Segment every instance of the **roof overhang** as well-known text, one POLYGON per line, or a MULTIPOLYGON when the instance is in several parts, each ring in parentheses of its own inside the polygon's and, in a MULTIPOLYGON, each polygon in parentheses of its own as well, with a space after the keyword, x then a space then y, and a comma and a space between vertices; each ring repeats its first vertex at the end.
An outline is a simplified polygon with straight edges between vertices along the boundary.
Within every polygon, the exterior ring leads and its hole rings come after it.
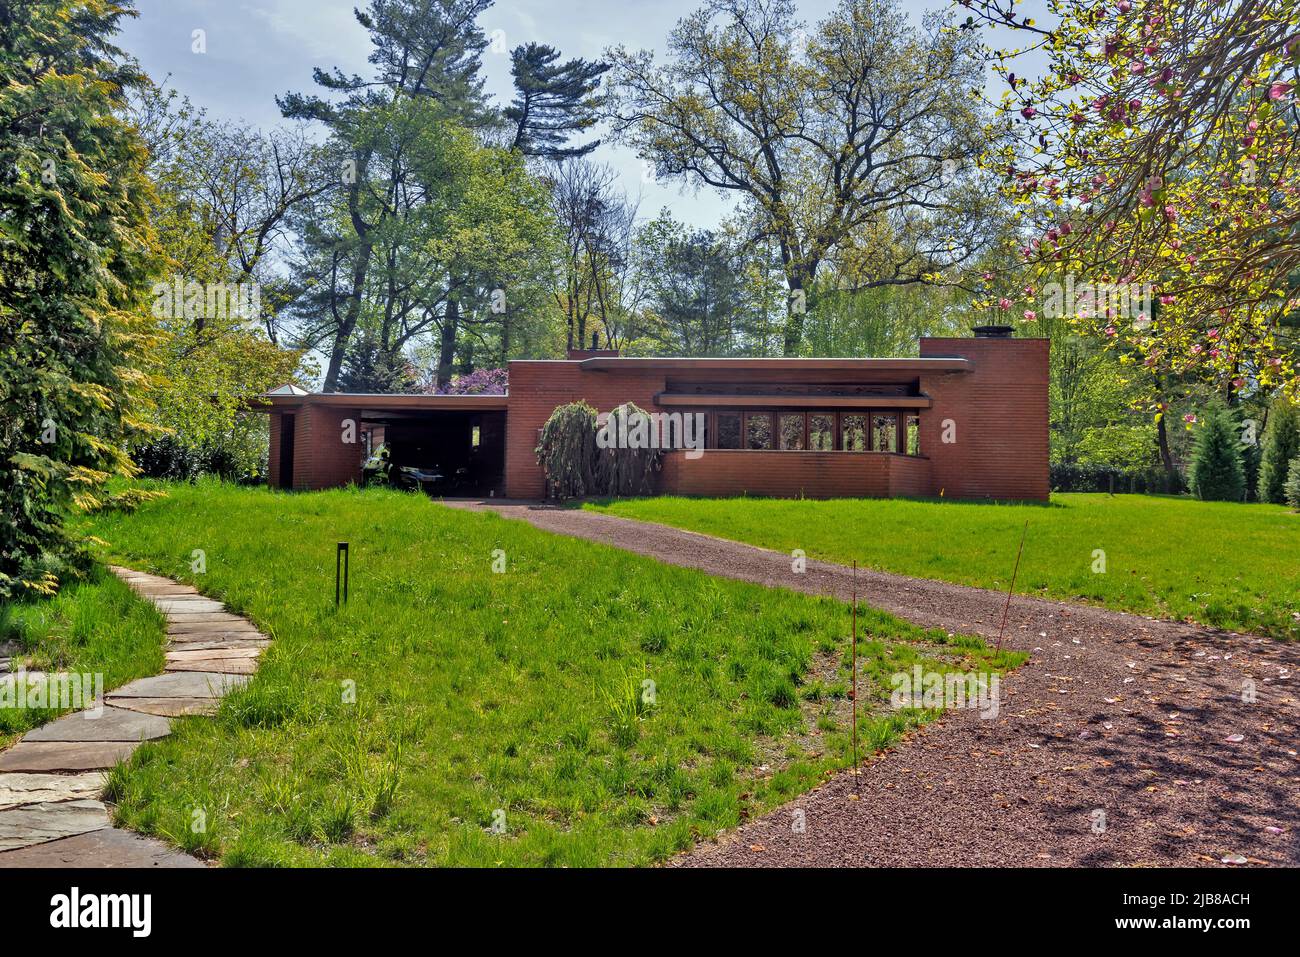
POLYGON ((265 411, 308 406, 342 407, 381 411, 506 411, 508 404, 508 395, 455 395, 316 393, 297 395, 269 394, 262 396, 259 407, 265 411))
POLYGON ((833 409, 838 408, 930 408, 932 404, 930 396, 848 396, 775 394, 767 395, 745 394, 725 395, 717 394, 661 393, 655 395, 656 404, 662 406, 716 407, 805 408, 833 409))
POLYGON ((719 370, 756 371, 833 371, 856 372, 884 371, 910 373, 962 372, 973 371, 974 365, 968 358, 952 357, 891 358, 651 358, 595 357, 578 362, 581 368, 594 371, 647 370, 712 371, 719 370))

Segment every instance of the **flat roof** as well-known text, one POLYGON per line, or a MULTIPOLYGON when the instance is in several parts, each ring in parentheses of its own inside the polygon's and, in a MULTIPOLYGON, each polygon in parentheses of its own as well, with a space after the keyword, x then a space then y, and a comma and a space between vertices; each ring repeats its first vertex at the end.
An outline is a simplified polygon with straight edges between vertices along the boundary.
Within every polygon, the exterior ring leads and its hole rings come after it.
POLYGON ((268 394, 261 397, 268 405, 279 407, 314 405, 356 407, 379 410, 399 410, 403 409, 481 411, 505 411, 508 405, 508 396, 501 394, 451 395, 338 393, 305 393, 300 395, 268 394))
POLYGON ((777 370, 782 369, 864 371, 971 371, 975 366, 969 359, 961 357, 842 358, 643 358, 598 356, 578 361, 581 368, 592 370, 678 369, 687 370, 777 370))

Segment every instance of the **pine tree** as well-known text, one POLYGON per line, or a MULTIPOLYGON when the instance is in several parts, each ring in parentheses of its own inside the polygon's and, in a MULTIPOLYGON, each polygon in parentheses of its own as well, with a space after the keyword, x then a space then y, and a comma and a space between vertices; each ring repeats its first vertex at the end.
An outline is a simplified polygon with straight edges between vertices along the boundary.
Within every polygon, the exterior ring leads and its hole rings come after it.
POLYGON ((147 210, 152 188, 144 173, 147 156, 136 130, 123 120, 128 90, 140 86, 144 78, 111 42, 122 17, 136 15, 129 0, 30 0, 24 3, 0 3, 0 464, 0 600, 54 590, 81 553, 61 526, 69 505, 93 506, 103 501, 103 486, 111 475, 132 473, 122 439, 130 403, 145 380, 141 348, 149 333, 145 297, 160 265, 147 210))
POLYGON ((1289 463, 1288 476, 1284 491, 1286 504, 1290 506, 1292 510, 1300 512, 1300 454, 1289 463))
POLYGON ((516 91, 514 102, 503 111, 503 116, 516 127, 512 147, 525 155, 557 159, 584 156, 599 146, 599 140, 577 147, 565 147, 569 137, 587 130, 597 122, 596 111, 602 101, 596 94, 602 76, 609 68, 608 64, 588 61, 578 58, 557 65, 560 52, 549 46, 530 42, 512 51, 512 70, 516 91))
POLYGON ((1242 501, 1245 490, 1245 481, 1239 434, 1229 413, 1222 408, 1208 410, 1196 438, 1191 471, 1191 485, 1194 495, 1203 500, 1242 501))
POLYGON ((1272 405, 1263 439, 1263 446, 1258 485, 1258 497, 1260 501, 1280 504, 1285 501, 1285 487, 1290 463, 1300 452, 1300 415, 1293 404, 1284 396, 1279 396, 1272 405))

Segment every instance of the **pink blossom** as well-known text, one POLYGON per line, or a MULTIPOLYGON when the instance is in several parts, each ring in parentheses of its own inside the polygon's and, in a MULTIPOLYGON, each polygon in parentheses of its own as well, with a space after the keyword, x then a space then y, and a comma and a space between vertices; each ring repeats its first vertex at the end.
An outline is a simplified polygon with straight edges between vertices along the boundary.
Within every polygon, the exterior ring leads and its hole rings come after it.
POLYGON ((1118 331, 1115 326, 1111 325, 1106 327, 1105 331, 1105 335, 1112 338, 1116 336, 1118 331))
POLYGON ((1021 110, 1021 115, 1027 120, 1032 120, 1037 113, 1037 110, 1031 106, 1027 106, 1021 110))
POLYGON ((1118 6, 1119 13, 1126 14, 1132 9, 1130 0, 1121 0, 1118 6))
POLYGON ((1269 90, 1269 99, 1275 101, 1284 97, 1291 89, 1291 84, 1279 81, 1272 84, 1269 90))
POLYGON ((1004 297, 999 300, 999 307, 1004 310, 1008 310, 1012 307, 1012 303, 1010 299, 1004 297))
POLYGON ((1140 75, 1146 71, 1146 64, 1140 60, 1134 60, 1129 65, 1129 73, 1133 75, 1140 75))
POLYGON ((1176 208, 1172 205, 1165 205, 1164 211, 1166 218, 1172 221, 1177 221, 1178 217, 1176 208))
POLYGON ((1176 296, 1169 294, 1164 294, 1159 297, 1159 302, 1163 305, 1172 305, 1176 300, 1176 296))
POLYGON ((1192 424, 1196 423, 1197 419, 1196 415, 1192 413, 1188 413, 1183 416, 1183 420, 1185 423, 1192 424))
POLYGON ((1031 310, 1025 310, 1023 314, 1025 321, 1033 321, 1037 318, 1035 312, 1031 310))

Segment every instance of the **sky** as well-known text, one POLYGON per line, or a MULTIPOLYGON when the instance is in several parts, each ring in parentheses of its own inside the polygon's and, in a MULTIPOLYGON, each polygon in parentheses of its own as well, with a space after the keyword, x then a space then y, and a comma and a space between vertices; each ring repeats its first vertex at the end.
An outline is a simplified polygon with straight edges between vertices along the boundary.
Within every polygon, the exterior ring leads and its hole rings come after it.
MULTIPOLYGON (((366 0, 137 0, 138 19, 127 21, 118 44, 137 59, 155 81, 168 83, 216 119, 244 120, 264 127, 282 122, 274 96, 290 91, 311 92, 313 67, 370 75, 368 33, 353 19, 353 6, 367 6, 366 0), (207 53, 194 53, 194 30, 204 30, 207 53)), ((488 36, 500 29, 499 52, 485 51, 483 62, 487 90, 501 106, 509 102, 512 93, 509 50, 529 40, 549 44, 567 57, 599 58, 607 47, 622 44, 631 49, 650 48, 662 56, 665 40, 675 23, 700 5, 700 0, 499 0, 478 21, 488 36)), ((615 167, 629 196, 640 197, 640 216, 649 218, 668 205, 678 219, 697 227, 715 226, 729 208, 727 200, 707 188, 696 191, 677 182, 658 183, 646 174, 643 163, 629 150, 603 143, 589 158, 615 167)), ((800 14, 811 24, 833 7, 833 0, 799 0, 800 14)), ((924 5, 904 2, 919 13, 924 5)))

